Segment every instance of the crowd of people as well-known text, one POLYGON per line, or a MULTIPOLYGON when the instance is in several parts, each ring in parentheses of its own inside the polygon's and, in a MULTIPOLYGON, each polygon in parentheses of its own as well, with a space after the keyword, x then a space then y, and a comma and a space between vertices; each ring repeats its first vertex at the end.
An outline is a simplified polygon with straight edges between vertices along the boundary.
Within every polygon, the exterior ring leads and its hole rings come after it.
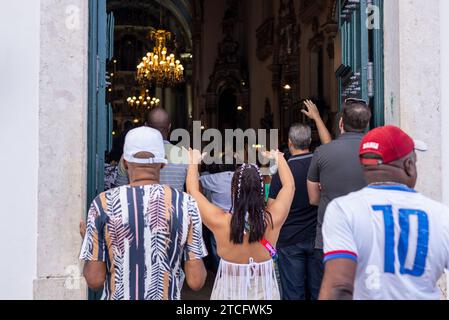
POLYGON ((303 113, 315 123, 322 145, 312 153, 312 129, 309 125, 295 124, 290 128, 288 147, 289 158, 279 151, 264 151, 263 156, 276 164, 277 173, 273 175, 268 195, 266 197, 266 180, 258 165, 250 163, 222 165, 200 171, 203 156, 199 150, 180 149, 168 142, 171 129, 170 117, 163 108, 155 108, 149 114, 146 126, 130 130, 125 138, 123 154, 113 188, 99 195, 92 203, 86 222, 81 222, 80 229, 83 241, 80 257, 85 262, 84 275, 89 287, 95 290, 102 289, 104 300, 180 300, 184 281, 193 291, 202 290, 208 275, 203 259, 209 254, 214 262, 216 274, 211 300, 400 299, 440 299, 437 283, 449 264, 449 209, 415 191, 417 176, 417 152, 426 151, 427 146, 411 138, 398 127, 385 126, 366 133, 371 119, 371 112, 367 102, 349 98, 344 104, 339 123, 340 136, 334 141, 313 102, 305 100, 303 113), (174 154, 181 155, 181 162, 169 158, 174 154))

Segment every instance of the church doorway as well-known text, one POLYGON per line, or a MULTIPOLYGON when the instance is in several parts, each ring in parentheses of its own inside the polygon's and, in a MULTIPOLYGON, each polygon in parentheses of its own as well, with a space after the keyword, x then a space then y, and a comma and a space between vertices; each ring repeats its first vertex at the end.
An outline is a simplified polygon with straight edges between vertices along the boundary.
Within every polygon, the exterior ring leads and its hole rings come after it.
POLYGON ((105 188, 105 170, 101 170, 105 164, 118 162, 121 156, 125 135, 131 129, 145 124, 148 111, 153 107, 158 106, 165 108, 171 116, 173 128, 189 128, 193 112, 192 85, 192 43, 190 10, 183 5, 176 5, 176 1, 138 0, 123 1, 115 0, 89 1, 90 38, 89 43, 89 147, 88 200, 90 201, 105 188), (137 67, 156 45, 156 39, 151 37, 151 31, 163 29, 171 33, 167 35, 166 48, 184 67, 183 80, 178 83, 143 81, 137 75, 137 67))
MULTIPOLYGON (((112 187, 122 153, 126 134, 133 128, 145 125, 150 109, 157 106, 165 108, 170 115, 173 128, 189 128, 193 112, 192 87, 192 56, 191 12, 187 2, 160 0, 96 0, 89 2, 89 87, 88 142, 88 186, 87 207, 98 194, 112 187), (164 77, 154 80, 138 76, 138 66, 149 58, 160 41, 158 30, 165 30, 165 45, 161 44, 160 57, 156 58, 160 66, 171 63, 184 66, 182 80, 164 77), (164 55, 167 59, 162 62, 164 55)), ((89 292, 89 298, 94 299, 99 298, 100 293, 89 292)))
MULTIPOLYGON (((184 128, 191 130, 193 121, 201 121, 202 128, 231 129, 279 129, 279 146, 286 145, 289 127, 296 122, 310 123, 301 112, 303 99, 312 99, 318 106, 326 124, 332 133, 336 134, 339 112, 345 99, 358 98, 369 102, 373 112, 372 128, 384 124, 383 61, 383 0, 216 0, 212 1, 192 0, 181 1, 175 0, 98 0, 89 2, 89 107, 88 144, 88 204, 98 194, 105 190, 105 164, 119 158, 124 136, 130 128, 145 124, 145 116, 148 109, 142 108, 143 102, 154 99, 171 114, 174 128, 184 128), (171 49, 179 57, 185 67, 185 82, 171 87, 152 86, 142 87, 136 80, 136 67, 154 44, 147 38, 151 28, 162 26, 175 34, 171 49)), ((314 139, 318 141, 316 129, 314 139)))

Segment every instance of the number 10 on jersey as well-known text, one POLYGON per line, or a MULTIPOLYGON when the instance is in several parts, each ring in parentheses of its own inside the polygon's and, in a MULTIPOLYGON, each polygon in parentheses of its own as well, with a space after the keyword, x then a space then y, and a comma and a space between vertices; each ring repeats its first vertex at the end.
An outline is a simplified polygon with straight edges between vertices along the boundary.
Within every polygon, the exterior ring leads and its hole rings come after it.
POLYGON ((385 227, 385 272, 395 274, 395 262, 397 257, 399 260, 400 270, 400 274, 405 275, 410 275, 418 277, 422 276, 425 271, 426 261, 428 252, 429 236, 429 221, 427 213, 421 210, 399 209, 398 215, 400 232, 399 241, 396 251, 395 238, 395 226, 393 206, 373 206, 373 210, 383 212, 385 227), (409 250, 410 224, 410 218, 416 215, 418 222, 416 254, 412 270, 406 267, 407 257, 409 250))

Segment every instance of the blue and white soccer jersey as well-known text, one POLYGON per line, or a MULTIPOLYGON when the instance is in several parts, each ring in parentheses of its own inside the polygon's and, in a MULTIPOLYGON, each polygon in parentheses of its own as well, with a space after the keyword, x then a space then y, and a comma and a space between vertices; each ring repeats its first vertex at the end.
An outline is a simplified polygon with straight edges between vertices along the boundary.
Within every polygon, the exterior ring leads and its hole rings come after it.
POLYGON ((323 228, 325 262, 340 258, 351 259, 357 262, 354 299, 359 300, 405 300, 440 299, 441 294, 437 284, 449 264, 449 208, 422 195, 404 186, 372 186, 333 201, 327 208, 323 228))

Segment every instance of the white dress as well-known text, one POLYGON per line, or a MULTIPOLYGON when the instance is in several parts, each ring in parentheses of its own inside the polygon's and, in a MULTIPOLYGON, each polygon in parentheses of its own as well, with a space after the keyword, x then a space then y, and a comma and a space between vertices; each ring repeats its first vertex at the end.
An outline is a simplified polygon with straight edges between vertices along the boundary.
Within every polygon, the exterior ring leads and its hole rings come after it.
POLYGON ((274 264, 272 259, 262 263, 256 263, 251 257, 249 264, 236 264, 228 262, 222 259, 219 266, 212 294, 211 300, 280 300, 280 293, 276 276, 274 264))

